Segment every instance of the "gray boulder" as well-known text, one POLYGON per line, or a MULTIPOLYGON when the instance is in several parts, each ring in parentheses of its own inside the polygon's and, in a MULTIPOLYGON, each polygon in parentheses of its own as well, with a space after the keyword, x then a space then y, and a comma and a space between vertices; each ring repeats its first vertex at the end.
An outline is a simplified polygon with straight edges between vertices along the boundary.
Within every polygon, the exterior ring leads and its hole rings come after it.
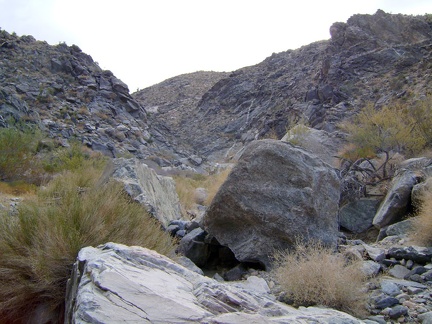
POLYGON ((409 233, 413 227, 413 218, 411 218, 396 223, 389 226, 386 230, 386 235, 388 236, 392 236, 396 235, 401 236, 409 234, 409 233))
POLYGON ((343 206, 340 210, 340 226, 354 233, 361 233, 372 227, 372 222, 378 209, 380 201, 375 199, 364 198, 349 203, 343 206))
POLYGON ((386 195, 377 212, 373 220, 373 225, 378 228, 381 228, 399 221, 406 213, 410 206, 411 198, 411 192, 415 184, 418 184, 418 175, 412 171, 406 171, 395 177, 392 181, 391 187, 386 195))
POLYGON ((204 216, 203 225, 207 232, 214 236, 221 245, 228 246, 240 262, 258 262, 270 266, 269 257, 277 249, 285 249, 293 246, 297 238, 318 240, 328 245, 335 245, 338 237, 338 206, 340 190, 340 182, 335 170, 315 156, 291 144, 275 140, 263 140, 250 143, 229 176, 216 195, 204 216))
POLYGON ((182 218, 180 207, 179 199, 175 189, 175 183, 173 179, 169 177, 157 175, 155 171, 150 168, 136 159, 131 159, 119 158, 113 160, 114 167, 112 174, 113 178, 124 183, 126 192, 136 201, 145 206, 149 213, 161 222, 164 228, 167 228, 170 222, 182 218))
POLYGON ((267 293, 267 289, 254 289, 233 284, 221 283, 192 271, 153 251, 139 247, 129 247, 119 244, 109 243, 97 248, 87 247, 80 251, 67 289, 65 323, 180 323, 342 323, 353 324, 362 322, 349 315, 332 309, 313 307, 298 309, 276 301, 274 297, 267 293))

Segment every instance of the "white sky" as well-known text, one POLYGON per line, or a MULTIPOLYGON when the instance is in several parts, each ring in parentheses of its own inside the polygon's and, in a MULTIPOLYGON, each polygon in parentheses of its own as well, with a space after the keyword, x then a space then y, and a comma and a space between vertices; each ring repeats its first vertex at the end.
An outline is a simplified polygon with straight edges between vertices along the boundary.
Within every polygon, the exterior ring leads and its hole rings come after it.
POLYGON ((0 0, 0 27, 10 33, 15 32, 19 35, 30 35, 54 45, 64 41, 69 45, 75 44, 97 61, 103 69, 108 69, 127 84, 132 92, 141 89, 177 75, 201 70, 230 71, 260 62, 273 53, 297 48, 315 41, 329 38, 329 28, 333 22, 346 20, 355 13, 375 13, 378 8, 390 13, 419 14, 432 13, 432 0, 426 0, 258 0, 70 0, 0 0))

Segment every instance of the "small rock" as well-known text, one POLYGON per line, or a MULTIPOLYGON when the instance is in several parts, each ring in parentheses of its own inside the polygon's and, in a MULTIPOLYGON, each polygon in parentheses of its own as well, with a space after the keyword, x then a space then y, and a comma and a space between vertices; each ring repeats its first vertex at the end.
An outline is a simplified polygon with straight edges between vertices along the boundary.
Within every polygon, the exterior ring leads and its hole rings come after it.
POLYGON ((375 307, 379 309, 384 309, 399 304, 399 300, 397 298, 391 297, 384 297, 376 302, 375 307))
POLYGON ((260 293, 270 293, 270 289, 266 281, 262 278, 260 278, 256 276, 249 276, 246 281, 244 281, 240 282, 240 286, 246 289, 254 291, 260 293))
POLYGON ((427 312, 422 314, 419 314, 418 317, 422 322, 420 323, 427 324, 432 324, 432 311, 427 312))
POLYGON ((374 261, 368 260, 370 261, 364 261, 362 264, 361 269, 363 273, 366 277, 373 277, 377 276, 381 269, 381 265, 374 261))
POLYGON ((409 272, 409 270, 405 267, 401 265, 395 265, 394 267, 389 270, 389 274, 394 277, 399 279, 403 279, 409 272))
POLYGON ((379 262, 385 259, 386 253, 385 255, 385 250, 383 249, 372 247, 366 244, 363 244, 364 248, 365 248, 367 253, 371 259, 377 262, 379 262))
POLYGON ((402 305, 397 305, 390 310, 388 314, 390 318, 395 319, 396 319, 407 314, 408 312, 408 308, 402 305))
POLYGON ((432 270, 429 270, 423 274, 423 279, 426 281, 432 281, 432 270))
POLYGON ((385 324, 387 323, 384 316, 376 315, 378 316, 372 316, 368 317, 368 320, 372 321, 372 322, 381 324, 385 324))
POLYGON ((411 260, 408 260, 406 264, 406 267, 411 270, 413 268, 414 264, 415 263, 411 260))
POLYGON ((409 308, 410 309, 415 309, 417 308, 417 304, 411 301, 407 300, 405 301, 403 301, 402 305, 409 308))
POLYGON ((226 281, 236 281, 241 279, 243 275, 244 275, 247 273, 247 269, 245 268, 243 264, 240 264, 226 272, 223 277, 226 281))
POLYGON ((388 295, 393 297, 396 296, 401 293, 401 291, 398 285, 393 282, 389 281, 382 281, 381 284, 381 288, 382 292, 388 295))
POLYGON ((403 302, 408 300, 411 298, 405 293, 403 293, 396 296, 396 298, 401 302, 403 302))

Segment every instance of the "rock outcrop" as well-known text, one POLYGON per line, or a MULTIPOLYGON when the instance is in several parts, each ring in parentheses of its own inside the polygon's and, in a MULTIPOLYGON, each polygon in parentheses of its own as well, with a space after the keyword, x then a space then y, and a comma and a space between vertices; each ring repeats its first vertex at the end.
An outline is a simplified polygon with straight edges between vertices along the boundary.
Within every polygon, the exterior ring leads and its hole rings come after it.
POLYGON ((178 220, 182 218, 179 200, 175 187, 175 181, 170 177, 157 175, 156 172, 143 163, 136 159, 117 158, 119 159, 113 159, 113 164, 112 177, 117 180, 122 181, 125 185, 125 191, 136 201, 143 205, 151 215, 158 219, 164 228, 166 229, 171 221, 178 220))
MULTIPOLYGON (((402 97, 408 103, 427 94, 432 66, 432 29, 427 16, 414 16, 386 13, 380 10, 373 15, 354 14, 346 23, 334 23, 330 29, 331 39, 310 44, 297 49, 273 54, 258 64, 240 69, 224 76, 203 93, 199 93, 199 100, 189 100, 186 115, 181 113, 184 101, 169 100, 169 112, 176 117, 175 122, 166 123, 167 129, 159 128, 161 134, 176 134, 178 142, 185 143, 184 148, 199 155, 219 159, 235 157, 236 152, 252 140, 270 137, 282 138, 288 128, 300 121, 311 127, 333 132, 339 122, 353 115, 369 101, 381 106, 402 97)), ((133 95, 145 107, 167 105, 165 91, 156 94, 151 87, 133 95), (149 93, 153 94, 151 103, 141 98, 149 93)))
POLYGON ((285 249, 291 247, 297 239, 312 239, 321 241, 326 244, 335 245, 338 234, 338 206, 340 190, 340 184, 338 176, 334 170, 315 156, 291 144, 275 140, 262 140, 253 142, 248 146, 215 197, 204 216, 203 223, 205 230, 216 238, 219 243, 230 248, 238 260, 244 262, 258 262, 268 266, 270 255, 277 249, 285 249))
POLYGON ((206 323, 210 324, 249 323, 334 323, 339 322, 354 324, 362 322, 349 315, 335 310, 313 307, 298 309, 276 301, 258 278, 242 284, 226 284, 200 275, 151 250, 139 247, 129 247, 118 244, 109 243, 97 248, 89 247, 82 249, 74 266, 73 275, 68 284, 65 323, 107 323, 128 322, 151 323, 206 323))

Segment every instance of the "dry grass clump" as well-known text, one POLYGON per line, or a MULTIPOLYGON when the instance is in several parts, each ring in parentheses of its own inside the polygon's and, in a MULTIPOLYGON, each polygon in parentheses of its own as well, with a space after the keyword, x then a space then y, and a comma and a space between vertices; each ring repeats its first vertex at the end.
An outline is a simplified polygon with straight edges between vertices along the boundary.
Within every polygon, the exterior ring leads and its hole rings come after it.
POLYGON ((169 254, 173 248, 173 243, 169 235, 162 231, 158 222, 149 216, 142 206, 134 202, 124 193, 122 184, 113 181, 101 183, 99 181, 103 169, 95 167, 90 162, 83 164, 82 168, 74 172, 68 171, 57 176, 43 189, 38 190, 36 199, 21 203, 17 216, 11 216, 6 213, 0 214, 0 318, 0 322, 11 323, 19 323, 34 310, 42 305, 59 316, 59 322, 63 313, 66 283, 79 250, 86 246, 96 246, 108 242, 113 242, 147 247, 163 254, 169 254))
POLYGON ((410 237, 412 241, 419 245, 424 246, 432 246, 432 189, 428 189, 422 194, 420 206, 416 206, 418 209, 417 217, 413 218, 413 226, 411 230, 410 237))
POLYGON ((204 201, 204 205, 208 206, 211 202, 222 184, 224 183, 230 172, 232 168, 227 168, 218 173, 206 176, 197 174, 192 176, 177 175, 174 178, 176 185, 176 190, 179 197, 180 203, 184 212, 187 210, 193 209, 196 203, 201 203, 200 199, 202 197, 198 198, 195 190, 198 188, 204 188, 207 194, 207 196, 204 201))
POLYGON ((364 315, 366 302, 366 292, 362 289, 365 278, 360 268, 360 264, 355 262, 348 262, 343 256, 334 253, 332 249, 325 247, 319 243, 310 243, 308 244, 298 243, 294 251, 290 252, 281 252, 276 254, 275 259, 277 265, 274 270, 276 278, 286 293, 286 298, 296 306, 306 306, 319 305, 333 308, 350 313, 356 316, 360 316, 364 315))

